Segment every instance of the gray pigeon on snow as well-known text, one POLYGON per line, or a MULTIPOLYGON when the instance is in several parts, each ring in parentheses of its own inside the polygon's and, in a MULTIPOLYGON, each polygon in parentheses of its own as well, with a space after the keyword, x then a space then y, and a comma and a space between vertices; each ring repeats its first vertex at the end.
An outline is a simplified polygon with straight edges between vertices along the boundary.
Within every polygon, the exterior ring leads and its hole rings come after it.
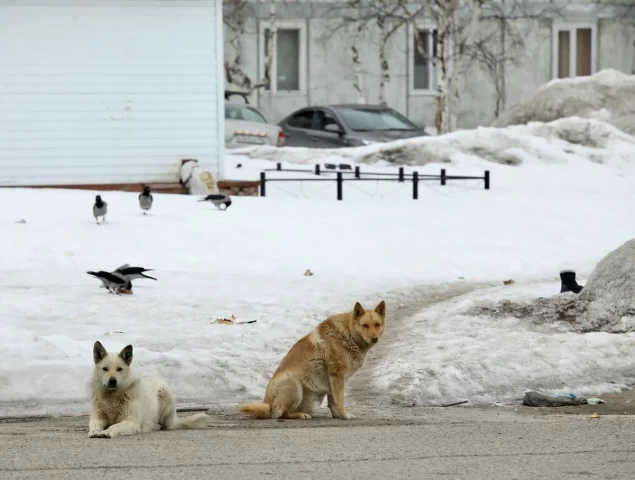
POLYGON ((221 205, 225 204, 225 210, 230 206, 232 202, 230 196, 225 194, 209 194, 204 198, 198 201, 201 202, 207 201, 213 204, 219 209, 221 205))
POLYGON ((93 206, 93 215, 99 225, 99 221, 98 217, 102 217, 102 218, 105 223, 105 216, 107 213, 107 202, 103 201, 100 195, 97 195, 95 199, 95 203, 93 206))
POLYGON ((146 215, 148 211, 152 208, 153 200, 153 196, 151 195, 151 191, 149 186, 145 186, 142 193, 138 196, 140 208, 143 210, 143 214, 146 215))

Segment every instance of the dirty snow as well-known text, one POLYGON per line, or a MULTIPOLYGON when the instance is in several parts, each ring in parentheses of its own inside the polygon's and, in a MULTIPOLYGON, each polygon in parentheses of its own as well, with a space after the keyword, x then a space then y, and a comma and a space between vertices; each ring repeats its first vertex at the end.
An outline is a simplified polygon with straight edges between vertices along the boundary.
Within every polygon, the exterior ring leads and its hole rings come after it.
POLYGON ((492 125, 499 127, 504 127, 532 122, 548 122, 567 117, 579 117, 604 121, 631 135, 635 135, 635 75, 630 75, 611 69, 604 69, 591 76, 553 80, 542 86, 533 97, 514 106, 500 116, 492 125))
MULTIPOLYGON (((604 146, 580 147, 571 154, 555 148, 552 162, 547 144, 524 154, 522 166, 511 167, 466 154, 454 154, 448 173, 481 175, 485 167, 492 171, 492 191, 483 191, 482 182, 454 182, 445 187, 423 181, 418 202, 411 199, 411 183, 345 182, 343 202, 336 202, 334 184, 270 184, 266 198, 236 198, 229 211, 221 212, 191 196, 156 195, 152 215, 142 216, 134 193, 104 192, 109 208, 106 224, 97 226, 90 214, 95 191, 0 189, 0 352, 0 414, 84 413, 88 411, 87 383, 92 369, 92 345, 96 339, 113 351, 131 343, 135 348, 135 364, 142 373, 162 376, 173 388, 181 405, 233 404, 261 396, 271 373, 292 343, 332 313, 350 309, 357 299, 370 306, 385 297, 389 311, 388 328, 399 328, 404 338, 387 348, 390 353, 372 373, 368 388, 397 402, 432 403, 464 397, 476 402, 521 397, 524 387, 553 386, 562 381, 568 387, 607 391, 629 382, 622 370, 632 367, 633 338, 628 335, 580 335, 536 329, 519 321, 464 318, 446 303, 409 319, 396 315, 401 295, 418 286, 446 282, 499 282, 512 277, 520 289, 540 279, 543 291, 559 292, 558 270, 574 267, 583 279, 604 255, 635 235, 632 221, 635 202, 633 150, 627 150, 628 137, 612 132, 604 146), (110 296, 86 270, 112 269, 124 263, 154 269, 159 281, 136 280, 133 296, 110 296), (211 325, 212 319, 233 316, 258 323, 245 325, 211 325), (604 158, 602 163, 592 161, 591 154, 604 158), (308 267, 315 275, 302 275, 308 267)), ((227 155, 228 177, 256 179, 261 168, 275 164, 239 155, 227 155)), ((422 173, 438 173, 439 163, 416 167, 422 173)), ((320 158, 321 152, 311 152, 311 160, 294 158, 294 164, 320 158)))
POLYGON ((578 159, 620 167, 632 161, 635 148, 635 138, 600 120, 569 117, 547 123, 533 122, 527 125, 521 125, 505 128, 481 127, 471 130, 464 130, 441 136, 431 136, 360 147, 335 150, 326 149, 259 147, 242 149, 238 152, 251 158, 303 164, 324 163, 337 163, 343 160, 359 164, 401 164, 415 166, 444 163, 456 164, 466 157, 496 163, 513 165, 528 164, 564 164, 578 159))

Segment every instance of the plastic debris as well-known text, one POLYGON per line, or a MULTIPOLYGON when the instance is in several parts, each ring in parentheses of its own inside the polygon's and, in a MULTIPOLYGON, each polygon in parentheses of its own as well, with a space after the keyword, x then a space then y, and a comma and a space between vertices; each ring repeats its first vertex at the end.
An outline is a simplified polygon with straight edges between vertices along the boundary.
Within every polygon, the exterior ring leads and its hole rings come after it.
POLYGON ((561 392, 557 394, 557 397, 565 397, 576 398, 576 396, 575 394, 570 392, 568 393, 563 393, 561 392))
POLYGON ((596 413, 592 413, 594 414, 589 417, 589 418, 594 419, 598 419, 602 417, 596 413))
POLYGON ((534 391, 530 391, 525 393, 523 400, 523 405, 535 407, 548 407, 571 406, 577 406, 586 403, 586 399, 582 397, 572 397, 568 394, 562 397, 545 395, 534 391))
POLYGON ((240 324, 247 324, 256 323, 257 321, 258 320, 244 321, 237 321, 236 317, 232 314, 231 318, 219 318, 212 321, 211 324, 221 324, 225 325, 240 324))
POLYGON ((307 269, 306 271, 305 269, 304 276, 312 276, 314 275, 313 272, 312 273, 310 269, 307 269))
POLYGON ((587 404, 594 405, 600 404, 604 404, 605 402, 603 399, 595 397, 591 397, 593 398, 587 398, 587 404))

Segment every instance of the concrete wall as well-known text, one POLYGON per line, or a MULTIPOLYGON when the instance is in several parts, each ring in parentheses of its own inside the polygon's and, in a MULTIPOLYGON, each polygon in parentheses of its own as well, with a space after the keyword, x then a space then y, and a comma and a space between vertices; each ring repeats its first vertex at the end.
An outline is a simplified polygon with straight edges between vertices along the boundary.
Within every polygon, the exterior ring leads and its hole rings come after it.
MULTIPOLYGON (((353 87, 354 72, 351 51, 352 43, 358 48, 362 65, 362 87, 367 103, 378 103, 380 79, 378 29, 372 23, 361 34, 355 34, 353 27, 344 25, 333 9, 303 6, 299 3, 277 8, 277 17, 305 22, 307 35, 306 91, 301 93, 281 92, 273 95, 261 89, 251 99, 272 121, 277 122, 296 109, 309 105, 332 103, 355 103, 357 97, 353 87)), ((512 20, 512 28, 525 39, 525 50, 517 52, 513 62, 506 63, 504 71, 506 107, 509 107, 532 96, 541 85, 552 79, 552 19, 523 19, 512 20)), ((410 71, 409 50, 412 46, 408 27, 403 27, 396 31, 390 41, 388 57, 391 79, 387 89, 388 105, 407 116, 416 123, 433 127, 435 115, 435 96, 428 93, 409 93, 408 80, 410 71)), ((617 11, 614 6, 603 6, 601 18, 593 17, 593 5, 586 5, 585 0, 576 6, 574 21, 597 21, 597 56, 599 69, 612 68, 628 73, 635 73, 635 18, 618 19, 609 16, 617 11)), ((458 96, 454 99, 457 128, 468 128, 489 124, 494 120, 496 94, 490 72, 477 62, 460 60, 455 65, 454 77, 458 87, 458 96)), ((268 10, 261 6, 250 11, 253 17, 248 19, 242 41, 243 56, 246 72, 255 80, 261 72, 258 66, 259 58, 258 22, 268 22, 268 10)), ((495 33, 500 25, 495 19, 482 19, 480 33, 492 43, 500 38, 495 33)), ((226 58, 234 58, 229 43, 232 32, 225 28, 226 58)))

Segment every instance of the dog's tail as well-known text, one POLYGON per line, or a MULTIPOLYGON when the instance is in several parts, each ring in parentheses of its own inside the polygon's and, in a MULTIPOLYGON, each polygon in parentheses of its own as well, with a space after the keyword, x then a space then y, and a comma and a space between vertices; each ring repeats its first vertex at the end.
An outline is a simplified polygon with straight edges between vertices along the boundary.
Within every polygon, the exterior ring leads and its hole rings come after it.
POLYGON ((193 415, 185 417, 177 417, 173 429, 198 429, 205 428, 207 422, 210 417, 205 413, 198 413, 193 415))
POLYGON ((261 402, 254 402, 241 405, 238 410, 242 413, 252 416, 259 419, 266 419, 271 417, 271 407, 269 404, 261 402))

